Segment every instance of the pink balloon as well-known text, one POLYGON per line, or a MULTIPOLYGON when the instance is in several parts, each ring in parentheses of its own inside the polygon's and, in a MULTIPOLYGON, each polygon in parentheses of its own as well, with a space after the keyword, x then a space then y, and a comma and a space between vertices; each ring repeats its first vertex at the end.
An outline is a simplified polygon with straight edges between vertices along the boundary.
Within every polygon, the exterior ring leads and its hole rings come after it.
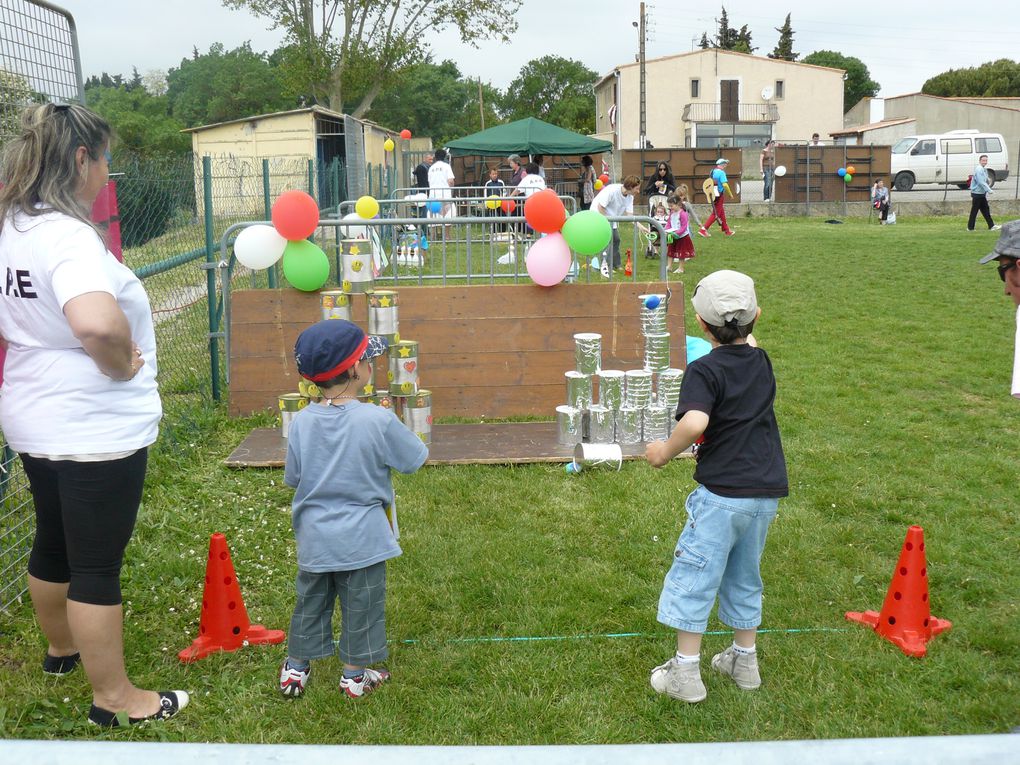
POLYGON ((545 236, 536 241, 529 249, 526 258, 526 267, 529 275, 535 283, 541 286, 552 286, 558 284, 566 277, 571 265, 571 251, 561 233, 554 233, 545 236))

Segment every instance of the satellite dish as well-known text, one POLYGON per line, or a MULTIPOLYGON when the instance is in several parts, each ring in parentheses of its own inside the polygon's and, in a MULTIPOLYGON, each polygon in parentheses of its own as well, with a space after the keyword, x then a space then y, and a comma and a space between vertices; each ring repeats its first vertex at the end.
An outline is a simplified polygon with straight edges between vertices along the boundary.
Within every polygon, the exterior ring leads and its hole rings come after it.
POLYGON ((761 96, 764 101, 769 101, 773 96, 773 89, 770 87, 764 87, 761 92, 761 96))

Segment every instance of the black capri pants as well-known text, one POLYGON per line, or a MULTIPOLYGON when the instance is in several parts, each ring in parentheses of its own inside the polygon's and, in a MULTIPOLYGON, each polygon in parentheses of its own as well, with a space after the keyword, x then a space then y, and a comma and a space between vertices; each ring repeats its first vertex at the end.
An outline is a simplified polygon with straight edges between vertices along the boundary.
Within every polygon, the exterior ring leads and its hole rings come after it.
POLYGON ((95 605, 117 605, 121 603, 120 576, 123 554, 132 534, 141 500, 147 462, 147 448, 143 448, 122 459, 99 462, 56 461, 20 455, 32 492, 36 514, 36 533, 28 564, 29 574, 43 581, 55 583, 69 582, 68 600, 95 605))

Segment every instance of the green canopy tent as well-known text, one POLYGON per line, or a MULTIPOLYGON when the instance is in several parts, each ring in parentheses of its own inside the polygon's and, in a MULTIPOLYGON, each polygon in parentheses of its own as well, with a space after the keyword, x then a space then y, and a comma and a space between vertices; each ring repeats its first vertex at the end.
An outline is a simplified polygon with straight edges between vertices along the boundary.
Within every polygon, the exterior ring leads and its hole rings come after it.
POLYGON ((553 156, 569 156, 612 152, 612 142, 588 137, 533 118, 526 118, 509 123, 499 125, 447 143, 447 147, 454 157, 469 156, 507 156, 514 153, 524 156, 538 154, 553 156))

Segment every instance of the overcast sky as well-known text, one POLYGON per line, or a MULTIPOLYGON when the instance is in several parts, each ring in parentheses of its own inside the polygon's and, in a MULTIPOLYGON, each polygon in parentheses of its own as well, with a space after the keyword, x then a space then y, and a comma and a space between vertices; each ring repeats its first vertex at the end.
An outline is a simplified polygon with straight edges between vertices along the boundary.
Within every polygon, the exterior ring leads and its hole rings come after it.
MULTIPOLYGON (((985 0, 973 6, 915 0, 853 4, 788 0, 784 3, 766 3, 759 0, 729 0, 725 5, 731 27, 749 26, 760 56, 772 51, 787 12, 795 33, 794 50, 802 56, 823 48, 862 59, 881 86, 880 96, 889 96, 918 91, 928 78, 947 69, 974 66, 999 58, 1020 59, 1020 15, 1015 0, 985 0)), ((271 51, 283 41, 280 31, 268 31, 266 21, 241 11, 228 10, 217 0, 52 0, 75 15, 85 77, 105 71, 129 76, 133 65, 143 74, 176 66, 196 47, 203 53, 216 41, 230 49, 249 40, 256 51, 271 51)), ((451 58, 464 74, 505 88, 528 60, 551 54, 579 60, 602 76, 616 65, 633 61, 638 51, 638 30, 631 26, 640 17, 638 0, 521 0, 517 16, 519 28, 512 45, 486 41, 477 50, 458 42, 455 34, 441 34, 431 41, 436 60, 451 58)), ((712 36, 722 3, 663 0, 647 4, 647 58, 690 51, 705 30, 712 36)))

